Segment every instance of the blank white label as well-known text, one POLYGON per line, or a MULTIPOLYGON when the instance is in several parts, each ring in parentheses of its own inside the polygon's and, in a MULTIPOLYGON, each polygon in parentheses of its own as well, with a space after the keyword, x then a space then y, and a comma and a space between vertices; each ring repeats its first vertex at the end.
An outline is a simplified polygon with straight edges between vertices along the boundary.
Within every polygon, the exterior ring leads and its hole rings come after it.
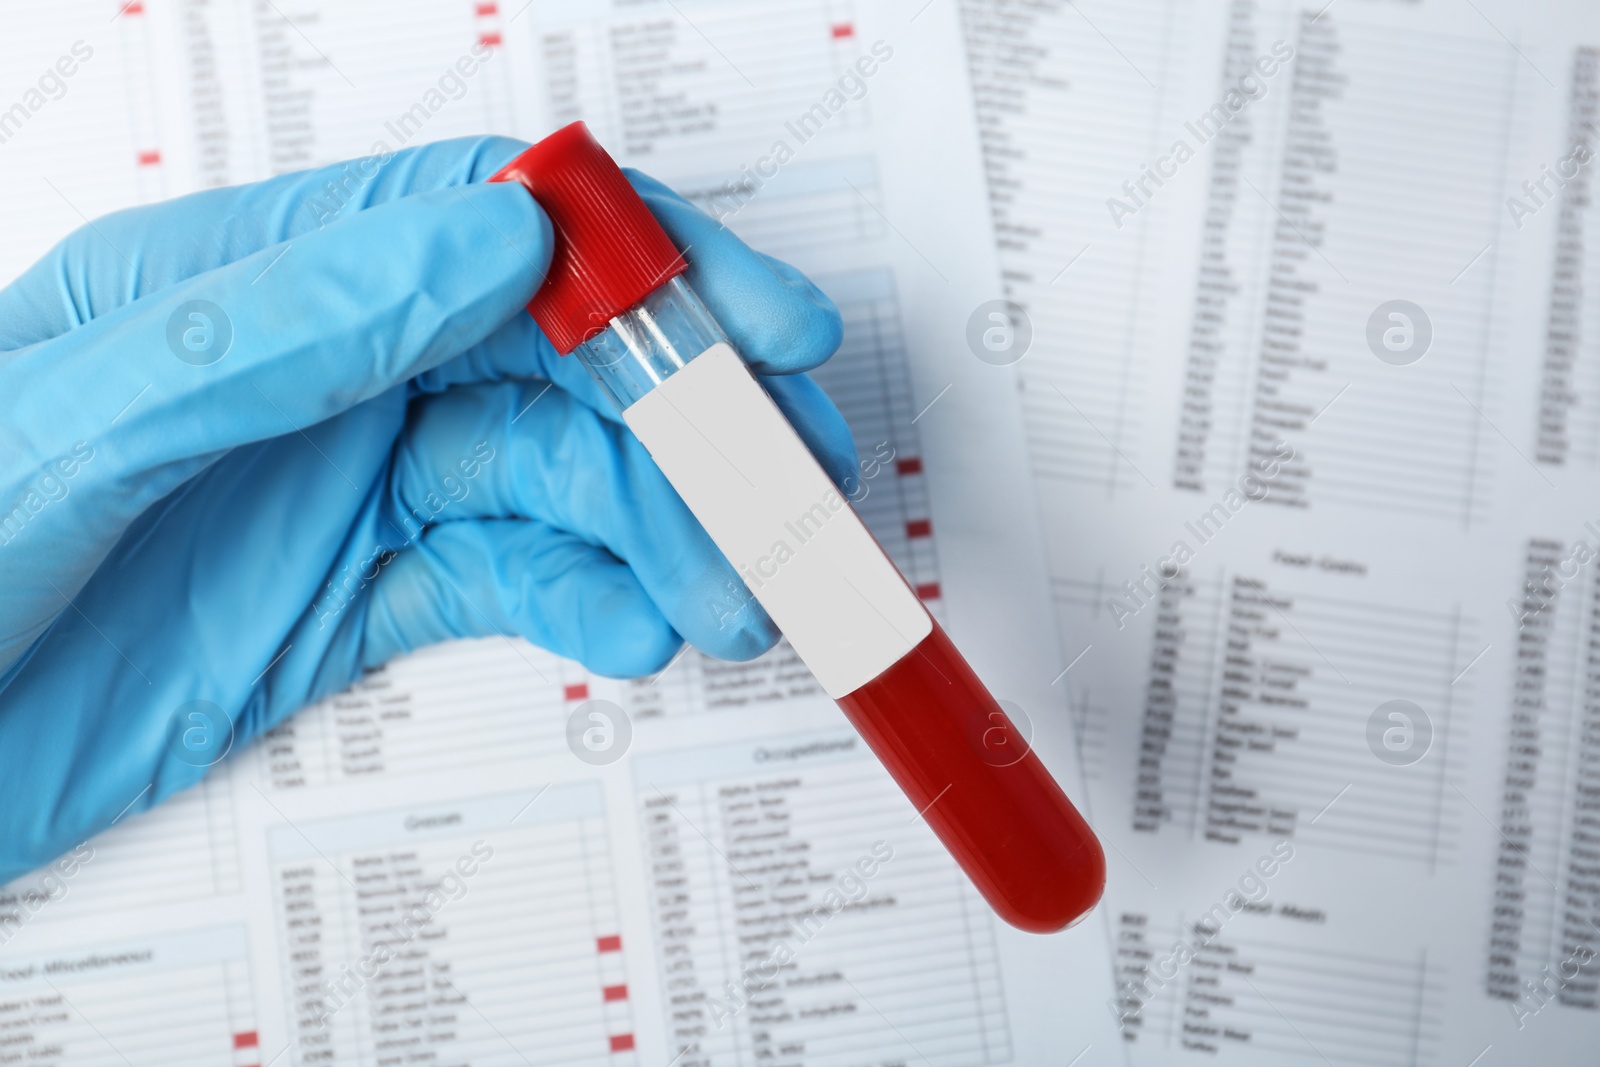
POLYGON ((623 412, 625 420, 827 692, 835 700, 855 690, 910 652, 931 631, 932 621, 924 607, 780 411, 731 347, 721 342, 687 364, 623 412))

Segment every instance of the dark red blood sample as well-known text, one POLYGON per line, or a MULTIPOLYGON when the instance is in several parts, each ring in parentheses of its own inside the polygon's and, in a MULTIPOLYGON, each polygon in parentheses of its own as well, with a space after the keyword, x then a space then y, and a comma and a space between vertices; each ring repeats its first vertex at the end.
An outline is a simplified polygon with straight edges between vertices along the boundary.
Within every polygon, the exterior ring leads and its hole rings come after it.
POLYGON ((1085 916, 1101 898, 1105 880, 1104 855, 1094 833, 936 622, 930 634, 912 651, 872 681, 837 701, 846 715, 991 906, 1007 922, 1026 931, 1044 933, 1061 930, 1085 916))

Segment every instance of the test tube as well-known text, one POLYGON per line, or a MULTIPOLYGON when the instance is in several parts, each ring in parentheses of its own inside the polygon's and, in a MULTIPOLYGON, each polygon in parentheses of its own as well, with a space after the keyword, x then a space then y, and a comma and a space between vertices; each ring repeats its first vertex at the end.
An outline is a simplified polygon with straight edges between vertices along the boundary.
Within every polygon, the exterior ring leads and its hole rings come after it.
POLYGON ((1091 829, 745 365, 709 311, 682 275, 688 264, 611 158, 579 121, 535 144, 489 179, 523 183, 550 216, 556 236, 552 264, 528 308, 558 352, 577 355, 800 657, 997 914, 1022 930, 1045 933, 1067 928, 1087 915, 1103 893, 1104 855, 1091 829))

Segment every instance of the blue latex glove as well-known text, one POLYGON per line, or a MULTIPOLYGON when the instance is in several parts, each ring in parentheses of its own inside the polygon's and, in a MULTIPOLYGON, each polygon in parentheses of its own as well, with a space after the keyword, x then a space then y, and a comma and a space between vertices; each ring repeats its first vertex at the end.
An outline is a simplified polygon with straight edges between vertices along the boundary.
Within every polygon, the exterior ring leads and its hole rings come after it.
MULTIPOLYGON (((58 855, 115 821, 196 782, 227 731, 201 729, 184 706, 206 700, 234 719, 233 748, 396 655, 447 638, 512 633, 610 676, 643 675, 663 667, 685 639, 719 658, 748 659, 773 645, 777 631, 576 359, 558 358, 523 308, 550 261, 550 223, 521 185, 480 183, 527 145, 480 137, 399 152, 363 185, 359 165, 308 172, 114 214, 75 232, 0 295, 0 884, 58 855), (350 201, 328 220, 331 187, 350 201)), ((767 387, 838 482, 854 473, 854 448, 841 416, 803 372, 827 359, 841 339, 834 305, 792 267, 753 252, 726 230, 651 178, 630 175, 678 246, 690 249, 690 280, 757 371, 767 387)))

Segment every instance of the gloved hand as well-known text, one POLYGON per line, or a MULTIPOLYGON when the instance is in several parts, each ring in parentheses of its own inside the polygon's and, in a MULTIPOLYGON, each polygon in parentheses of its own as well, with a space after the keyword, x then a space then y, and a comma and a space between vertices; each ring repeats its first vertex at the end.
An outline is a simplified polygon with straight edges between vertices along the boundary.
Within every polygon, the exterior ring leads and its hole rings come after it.
MULTIPOLYGON (((480 184, 527 145, 482 137, 405 150, 380 167, 354 163, 130 210, 89 223, 0 294, 0 884, 51 859, 113 822, 200 780, 209 744, 221 755, 227 724, 206 733, 183 709, 204 700, 233 718, 234 749, 304 705, 344 688, 366 669, 422 645, 464 635, 518 635, 606 676, 635 676, 661 669, 685 639, 719 658, 752 658, 775 643, 776 630, 576 359, 558 358, 523 308, 550 262, 550 222, 520 184, 480 184)), ((792 267, 758 254, 657 181, 629 175, 691 263, 689 280, 763 381, 837 482, 854 473, 854 446, 838 412, 804 374, 836 350, 842 330, 834 305, 792 267)))

